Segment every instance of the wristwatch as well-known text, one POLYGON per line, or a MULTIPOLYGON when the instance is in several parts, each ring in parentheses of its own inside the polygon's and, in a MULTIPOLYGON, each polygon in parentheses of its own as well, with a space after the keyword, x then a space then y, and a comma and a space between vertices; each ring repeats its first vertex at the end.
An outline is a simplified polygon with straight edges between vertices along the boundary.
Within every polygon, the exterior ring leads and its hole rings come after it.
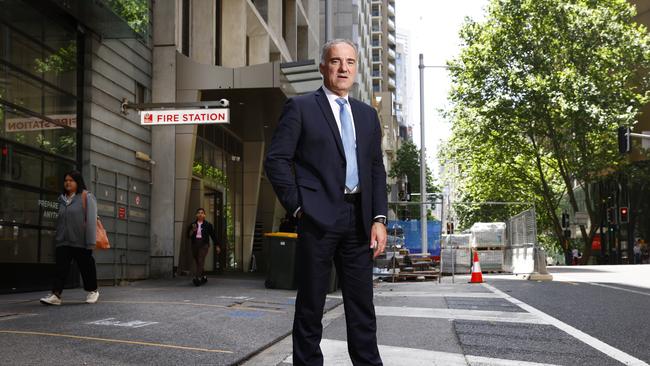
POLYGON ((373 222, 376 223, 380 223, 384 225, 385 227, 387 224, 387 222, 386 217, 381 216, 373 219, 373 222))

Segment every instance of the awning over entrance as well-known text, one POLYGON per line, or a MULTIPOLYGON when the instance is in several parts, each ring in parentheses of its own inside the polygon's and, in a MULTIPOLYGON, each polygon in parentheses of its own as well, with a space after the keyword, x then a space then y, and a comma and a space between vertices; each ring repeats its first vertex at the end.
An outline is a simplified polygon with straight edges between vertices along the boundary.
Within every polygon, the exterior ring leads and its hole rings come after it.
POLYGON ((236 68, 231 68, 198 63, 177 52, 177 102, 206 101, 228 99, 230 103, 230 116, 231 122, 228 127, 245 141, 261 141, 268 140, 277 123, 285 101, 289 97, 316 90, 323 83, 314 60, 294 63, 283 63, 275 62, 236 68))

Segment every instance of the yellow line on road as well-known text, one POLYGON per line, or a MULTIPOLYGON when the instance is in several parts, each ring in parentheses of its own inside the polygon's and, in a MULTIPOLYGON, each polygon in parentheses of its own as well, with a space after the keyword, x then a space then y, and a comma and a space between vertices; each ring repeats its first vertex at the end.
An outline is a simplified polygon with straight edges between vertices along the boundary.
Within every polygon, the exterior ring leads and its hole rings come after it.
POLYGON ((153 301, 128 301, 108 300, 104 300, 100 303, 108 303, 131 304, 137 304, 172 305, 188 305, 202 307, 220 308, 224 309, 237 310, 241 310, 256 311, 274 313, 286 313, 286 311, 275 310, 255 307, 251 307, 235 305, 228 306, 224 305, 212 304, 197 303, 185 302, 175 302, 153 301))
POLYGON ((134 341, 114 339, 90 337, 65 334, 51 333, 42 332, 24 331, 0 330, 0 334, 6 334, 29 335, 54 337, 67 338, 83 340, 99 341, 102 342, 127 344, 149 346, 154 347, 175 349, 192 351, 196 351, 214 353, 219 353, 232 354, 232 351, 213 349, 190 347, 157 343, 138 341, 134 341))

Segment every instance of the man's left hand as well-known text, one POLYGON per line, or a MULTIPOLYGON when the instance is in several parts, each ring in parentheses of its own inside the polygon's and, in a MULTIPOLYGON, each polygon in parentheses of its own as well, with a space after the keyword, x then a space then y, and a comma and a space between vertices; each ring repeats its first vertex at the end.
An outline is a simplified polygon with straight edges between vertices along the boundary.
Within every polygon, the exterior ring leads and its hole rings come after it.
POLYGON ((371 230, 370 247, 373 251, 373 258, 375 258, 379 255, 383 253, 385 248, 387 239, 387 235, 386 226, 381 223, 373 223, 371 230))

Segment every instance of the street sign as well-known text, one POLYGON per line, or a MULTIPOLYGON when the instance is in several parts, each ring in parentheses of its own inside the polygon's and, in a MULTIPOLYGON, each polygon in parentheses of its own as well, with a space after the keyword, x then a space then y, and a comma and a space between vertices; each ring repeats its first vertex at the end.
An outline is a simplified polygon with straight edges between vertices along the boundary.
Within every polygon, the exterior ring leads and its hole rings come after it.
POLYGON ((135 198, 135 204, 139 206, 141 202, 141 199, 139 195, 136 195, 135 198))
POLYGON ((121 219, 126 219, 126 207, 119 207, 118 210, 118 218, 121 219))
POLYGON ((214 108, 212 109, 196 109, 170 110, 140 111, 140 115, 141 125, 172 125, 195 124, 220 124, 229 123, 229 108, 214 108))

